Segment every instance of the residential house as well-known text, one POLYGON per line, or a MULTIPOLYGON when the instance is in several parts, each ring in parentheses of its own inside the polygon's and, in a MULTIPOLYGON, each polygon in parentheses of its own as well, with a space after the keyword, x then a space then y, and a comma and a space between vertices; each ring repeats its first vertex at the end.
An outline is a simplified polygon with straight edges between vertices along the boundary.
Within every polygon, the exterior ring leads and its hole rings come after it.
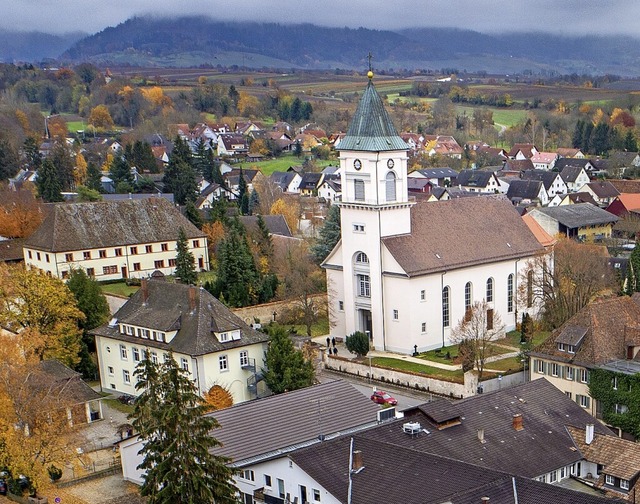
POLYGON ((584 169, 587 174, 591 174, 595 172, 596 168, 590 159, 583 158, 560 158, 556 161, 555 168, 556 170, 562 173, 562 172, 567 166, 580 167, 584 169))
POLYGON ((26 238, 16 238, 14 239, 4 239, 0 240, 0 262, 7 264, 16 264, 24 262, 23 248, 26 238))
POLYGON ((560 234, 582 241, 596 241, 611 237, 613 225, 618 221, 618 217, 598 207, 588 203, 580 203, 569 205, 533 209, 529 213, 552 237, 560 234))
POLYGON ((553 169, 558 158, 559 158, 558 154, 549 152, 538 152, 533 155, 530 159, 534 165, 535 169, 546 170, 548 171, 553 169))
POLYGON ((545 231, 535 219, 529 214, 522 215, 522 218, 525 223, 529 228, 536 238, 544 247, 546 251, 551 252, 553 251, 553 247, 557 242, 557 240, 545 231))
MULTIPOLYGON (((543 378, 571 398, 592 415, 602 419, 602 414, 596 401, 592 399, 589 388, 590 374, 595 369, 606 369, 622 374, 634 374, 640 372, 640 364, 634 359, 640 349, 640 305, 628 295, 592 302, 554 331, 548 339, 530 352, 529 376, 532 381, 543 378)), ((611 387, 617 388, 614 382, 611 387)))
POLYGON ((567 158, 584 159, 585 157, 584 153, 580 149, 576 148, 557 148, 557 152, 560 158, 567 158))
POLYGON ((577 166, 567 165, 562 170, 560 174, 566 185, 569 192, 577 192, 579 188, 590 182, 588 174, 583 166, 577 166))
POLYGON ((621 193, 640 193, 640 180, 613 179, 608 181, 621 193))
POLYGON ((223 156, 236 157, 240 155, 244 155, 248 153, 248 145, 246 137, 240 135, 227 133, 223 133, 218 136, 217 148, 218 148, 218 156, 223 156))
POLYGON ((409 193, 416 194, 414 193, 423 194, 430 194, 433 186, 432 182, 428 179, 425 178, 409 177, 407 179, 407 188, 409 193))
POLYGON ((484 167, 488 165, 503 164, 508 158, 507 152, 501 148, 486 146, 480 146, 473 150, 475 154, 474 167, 480 166, 484 167))
MULTIPOLYGON (((253 495, 255 491, 264 486, 265 474, 261 472, 262 464, 273 459, 286 462, 288 454, 303 447, 319 445, 346 432, 354 432, 377 424, 380 407, 346 381, 331 381, 310 387, 268 397, 258 401, 249 401, 216 411, 214 415, 220 426, 213 434, 222 445, 214 449, 214 453, 231 458, 231 467, 238 470, 236 482, 241 493, 253 495), (287 422, 283 422, 282 415, 286 411, 287 422)), ((120 443, 120 448, 124 479, 141 485, 143 476, 138 467, 141 460, 139 453, 141 442, 137 436, 120 443)), ((270 488, 266 493, 279 490, 275 477, 270 488)))
POLYGON ((243 122, 236 122, 234 130, 236 134, 247 136, 253 132, 265 130, 262 124, 251 121, 245 121, 243 122))
POLYGON ((541 206, 547 205, 549 201, 549 197, 542 181, 538 180, 518 179, 512 179, 506 195, 509 200, 515 205, 534 203, 541 206))
POLYGON ((579 190, 579 192, 589 192, 598 205, 605 207, 612 203, 615 198, 621 193, 608 181, 601 181, 590 182, 582 186, 579 190))
POLYGON ((283 121, 277 121, 272 127, 273 132, 279 132, 284 133, 287 137, 292 138, 295 133, 293 126, 287 122, 283 121))
POLYGON ((269 176, 270 180, 278 186, 283 192, 296 194, 300 193, 299 187, 302 180, 302 176, 295 171, 291 171, 283 172, 275 171, 269 176))
POLYGON ((542 182, 549 197, 550 198, 558 194, 567 194, 568 189, 566 184, 559 173, 536 169, 537 170, 529 170, 521 172, 521 178, 527 180, 538 180, 542 182))
POLYGON ((303 152, 310 152, 312 148, 323 146, 322 142, 319 137, 317 137, 311 133, 299 133, 292 140, 293 144, 300 143, 303 152))
POLYGON ((442 186, 442 187, 451 185, 451 181, 456 179, 458 172, 448 167, 444 167, 442 168, 418 169, 408 174, 408 178, 425 178, 433 185, 442 186))
POLYGON ((534 155, 539 153, 538 149, 536 148, 534 144, 522 143, 516 143, 512 148, 507 154, 510 159, 516 160, 520 160, 531 159, 534 155))
POLYGON ((201 191, 195 203, 196 208, 201 210, 213 208, 213 203, 222 199, 229 200, 234 199, 234 195, 222 185, 215 183, 209 183, 203 191, 201 191))
POLYGON ((319 198, 324 198, 325 201, 334 202, 340 200, 342 194, 342 190, 341 183, 339 178, 328 177, 324 177, 321 183, 318 187, 317 193, 319 198))
POLYGON ((501 185, 495 173, 496 172, 485 170, 463 170, 457 174, 457 178, 452 182, 460 188, 470 192, 493 193, 499 192, 501 185))
POLYGON ((529 159, 507 159, 502 168, 502 173, 509 173, 518 174, 524 171, 534 170, 535 168, 532 161, 529 159))
POLYGON ((562 194, 558 194, 553 197, 549 202, 548 206, 559 206, 575 204, 580 203, 588 203, 593 205, 598 206, 596 201, 593 198, 590 193, 586 192, 572 192, 574 193, 562 194))
POLYGON ((424 149, 427 155, 431 157, 432 156, 437 155, 450 157, 456 159, 461 159, 464 152, 463 148, 458 143, 452 136, 444 135, 437 135, 434 139, 430 139, 430 136, 427 135, 424 140, 429 142, 425 145, 424 149))
POLYGON ((608 211, 621 218, 623 218, 630 214, 635 214, 635 216, 640 217, 640 193, 622 193, 615 197, 614 201, 605 209, 608 211))
POLYGON ((168 276, 175 271, 176 245, 180 229, 183 229, 188 240, 188 246, 195 259, 197 269, 208 270, 209 262, 206 236, 185 218, 175 206, 163 198, 138 199, 85 203, 54 204, 38 229, 25 241, 23 251, 26 268, 39 268, 54 277, 67 278, 72 268, 81 268, 98 280, 114 280, 124 278, 141 278, 149 276, 157 270, 168 276))
POLYGON ((236 199, 238 193, 240 176, 242 175, 246 183, 248 192, 253 192, 255 184, 265 183, 266 179, 260 170, 252 169, 234 168, 229 171, 223 170, 225 164, 221 168, 221 172, 225 181, 226 186, 230 193, 230 199, 236 199))
POLYGON ((317 173, 310 172, 306 173, 303 173, 300 181, 298 187, 299 191, 302 196, 312 196, 316 194, 318 186, 322 178, 322 173, 317 173))
MULTIPOLYGON (((274 235, 286 237, 291 237, 293 236, 289 227, 283 215, 279 214, 274 215, 265 215, 261 216, 270 235, 274 235)), ((250 234, 259 234, 258 221, 258 216, 251 215, 253 216, 238 216, 238 218, 250 234)))
MULTIPOLYGON (((47 386, 49 393, 57 397, 66 409, 66 415, 71 425, 87 424, 103 419, 102 396, 90 387, 87 383, 83 381, 80 374, 55 359, 50 359, 39 362, 37 367, 29 377, 35 387, 47 386)), ((34 392, 35 396, 39 392, 34 392)))
POLYGON ((136 395, 134 369, 147 353, 154 363, 168 358, 170 352, 182 368, 188 372, 200 396, 217 386, 226 390, 232 395, 234 403, 250 400, 264 392, 259 373, 269 337, 247 325, 205 289, 177 283, 143 279, 141 287, 115 314, 109 322, 91 331, 95 338, 100 374, 100 385, 103 390, 136 395))
POLYGON ((404 133, 400 133, 400 137, 406 142, 410 149, 410 152, 415 153, 422 150, 424 146, 425 137, 418 133, 402 132, 404 133))

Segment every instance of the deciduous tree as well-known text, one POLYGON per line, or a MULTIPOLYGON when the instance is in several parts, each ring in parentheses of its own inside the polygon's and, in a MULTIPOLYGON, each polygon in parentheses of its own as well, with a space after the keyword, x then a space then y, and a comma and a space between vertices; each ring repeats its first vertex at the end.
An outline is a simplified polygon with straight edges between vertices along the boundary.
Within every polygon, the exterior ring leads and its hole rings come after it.
POLYGON ((504 326, 498 313, 493 310, 487 302, 483 300, 482 302, 475 302, 468 311, 464 318, 460 320, 457 326, 452 333, 452 340, 457 343, 463 345, 473 357, 475 367, 478 371, 480 380, 483 374, 486 361, 492 354, 494 347, 490 342, 504 333, 504 326))
POLYGON ((298 224, 300 216, 300 206, 297 200, 290 199, 285 201, 286 199, 280 198, 271 206, 269 214, 274 215, 283 215, 288 226, 292 233, 296 233, 298 229, 298 224))
POLYGON ((96 128, 100 130, 112 130, 114 127, 114 122, 108 109, 106 105, 101 104, 91 109, 88 120, 88 123, 92 125, 96 128))
POLYGON ((41 201, 35 198, 32 192, 26 189, 22 189, 14 191, 5 186, 0 189, 0 235, 13 238, 22 238, 30 236, 40 225, 44 217, 44 213, 41 201))

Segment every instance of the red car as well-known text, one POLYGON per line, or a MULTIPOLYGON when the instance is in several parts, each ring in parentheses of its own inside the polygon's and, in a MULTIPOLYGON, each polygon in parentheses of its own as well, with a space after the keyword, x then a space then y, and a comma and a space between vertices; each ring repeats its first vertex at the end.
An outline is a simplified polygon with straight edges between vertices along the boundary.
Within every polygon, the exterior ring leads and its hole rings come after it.
POLYGON ((378 390, 373 392, 371 396, 371 400, 379 404, 386 404, 394 406, 397 405, 397 400, 387 393, 383 391, 378 390))

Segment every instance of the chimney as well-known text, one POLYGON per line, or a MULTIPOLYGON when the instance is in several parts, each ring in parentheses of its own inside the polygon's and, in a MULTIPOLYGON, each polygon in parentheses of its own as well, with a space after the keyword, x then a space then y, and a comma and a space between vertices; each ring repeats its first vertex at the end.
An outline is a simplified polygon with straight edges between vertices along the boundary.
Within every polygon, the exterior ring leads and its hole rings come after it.
POLYGON ((191 312, 195 311, 196 305, 196 287, 194 286, 189 286, 189 305, 191 312))
POLYGON ((513 422, 512 420, 514 430, 519 431, 520 431, 524 429, 523 423, 523 419, 522 414, 514 414, 513 417, 513 422))
POLYGON ((363 457, 362 451, 358 450, 354 450, 353 453, 352 472, 358 472, 364 468, 363 457))
POLYGON ((594 424, 588 424, 586 425, 585 436, 585 442, 588 446, 592 443, 594 436, 594 424))
POLYGON ((484 436, 484 429, 482 428, 480 429, 478 429, 477 432, 478 439, 482 444, 486 443, 484 436))
POLYGON ((149 295, 148 286, 148 282, 146 278, 142 278, 141 281, 142 300, 143 304, 146 304, 148 300, 149 295))

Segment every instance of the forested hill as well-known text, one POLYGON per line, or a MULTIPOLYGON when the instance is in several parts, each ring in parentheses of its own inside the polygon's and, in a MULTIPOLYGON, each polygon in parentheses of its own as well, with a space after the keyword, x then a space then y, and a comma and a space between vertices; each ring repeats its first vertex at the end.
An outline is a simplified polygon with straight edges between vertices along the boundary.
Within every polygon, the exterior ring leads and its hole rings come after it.
POLYGON ((616 74, 628 76, 640 76, 640 42, 628 37, 567 37, 537 33, 511 33, 489 35, 467 30, 440 28, 423 28, 396 32, 356 28, 327 28, 309 24, 241 23, 221 22, 201 17, 166 19, 147 17, 135 17, 115 27, 111 27, 76 42, 62 56, 63 61, 162 66, 239 65, 250 67, 266 67, 323 69, 332 68, 363 68, 366 64, 366 56, 370 51, 374 56, 374 66, 379 69, 424 68, 438 70, 442 68, 507 73, 544 71, 566 73, 616 74))
POLYGON ((61 35, 56 35, 38 32, 20 32, 4 31, 0 30, 0 60, 5 62, 22 61, 39 61, 49 58, 56 58, 72 44, 81 38, 86 37, 86 33, 82 33, 78 32, 61 35))

